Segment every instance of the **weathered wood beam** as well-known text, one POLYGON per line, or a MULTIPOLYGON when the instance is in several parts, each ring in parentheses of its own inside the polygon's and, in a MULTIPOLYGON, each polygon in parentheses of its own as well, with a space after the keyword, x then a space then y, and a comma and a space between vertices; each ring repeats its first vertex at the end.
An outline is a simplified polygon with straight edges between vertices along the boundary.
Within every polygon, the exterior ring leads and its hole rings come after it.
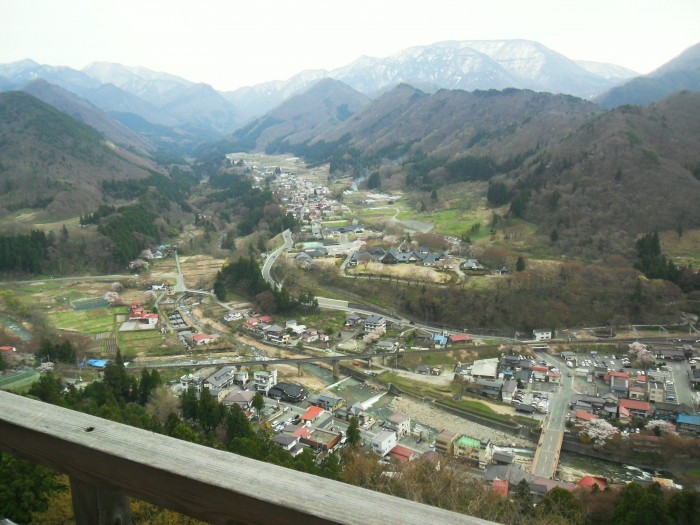
POLYGON ((82 484, 96 487, 98 494, 86 498, 104 502, 110 498, 116 499, 106 504, 104 520, 128 520, 128 514, 120 514, 120 493, 189 515, 212 524, 276 525, 282 523, 369 525, 395 523, 410 525, 440 524, 493 525, 489 522, 246 458, 233 454, 190 443, 0 391, 0 450, 68 474, 73 486, 79 487, 76 513, 86 511, 88 523, 117 525, 118 521, 100 521, 99 510, 82 503, 86 496, 82 484))

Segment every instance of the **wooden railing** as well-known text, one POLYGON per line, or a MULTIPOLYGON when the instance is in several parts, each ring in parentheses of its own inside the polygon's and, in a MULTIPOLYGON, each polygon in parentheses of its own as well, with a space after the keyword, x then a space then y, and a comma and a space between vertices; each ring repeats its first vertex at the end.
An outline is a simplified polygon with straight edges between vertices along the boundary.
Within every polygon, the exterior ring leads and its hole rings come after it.
POLYGON ((253 460, 233 454, 190 443, 0 391, 0 451, 65 472, 70 479, 77 525, 126 525, 130 523, 128 497, 146 501, 213 524, 277 525, 282 524, 389 524, 489 525, 493 523, 253 460))

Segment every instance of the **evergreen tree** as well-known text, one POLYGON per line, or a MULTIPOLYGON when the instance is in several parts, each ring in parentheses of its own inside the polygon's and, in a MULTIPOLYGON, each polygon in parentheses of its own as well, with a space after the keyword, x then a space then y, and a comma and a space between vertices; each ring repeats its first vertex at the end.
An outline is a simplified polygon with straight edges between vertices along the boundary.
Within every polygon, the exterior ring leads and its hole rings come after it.
POLYGON ((356 447, 360 444, 361 440, 361 436, 358 419, 354 416, 350 419, 350 423, 348 428, 346 437, 349 445, 356 447))
POLYGON ((517 272, 521 272, 525 270, 526 266, 526 264, 525 259, 521 256, 520 255, 517 259, 516 264, 516 270, 517 272))

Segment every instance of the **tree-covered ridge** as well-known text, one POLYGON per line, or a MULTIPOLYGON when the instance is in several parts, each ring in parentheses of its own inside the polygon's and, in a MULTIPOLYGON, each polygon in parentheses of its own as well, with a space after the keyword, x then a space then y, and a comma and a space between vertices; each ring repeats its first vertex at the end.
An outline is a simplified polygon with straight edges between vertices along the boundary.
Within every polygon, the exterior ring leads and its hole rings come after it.
POLYGON ((148 210, 141 204, 122 207, 117 210, 117 214, 98 226, 98 231, 113 241, 115 258, 125 264, 129 261, 135 259, 148 244, 160 242, 160 233, 154 222, 157 217, 155 213, 148 210))
POLYGON ((296 298, 292 297, 285 287, 277 290, 264 280, 258 263, 251 257, 241 257, 241 258, 224 266, 217 274, 214 284, 214 292, 220 300, 225 300, 229 292, 235 292, 249 298, 254 299, 263 310, 269 313, 289 313, 298 309, 309 311, 314 311, 318 309, 318 301, 310 294, 302 294, 296 298))
POLYGON ((15 272, 40 273, 45 265, 48 250, 50 243, 45 233, 39 230, 35 230, 28 234, 21 234, 10 236, 4 235, 0 235, 0 272, 15 272))
POLYGON ((186 172, 178 168, 173 168, 169 176, 158 173, 152 173, 147 179, 105 180, 102 184, 102 188, 105 194, 116 199, 132 200, 140 197, 150 188, 154 188, 159 195, 173 202, 182 203, 189 197, 191 187, 197 183, 197 177, 192 173, 186 172))

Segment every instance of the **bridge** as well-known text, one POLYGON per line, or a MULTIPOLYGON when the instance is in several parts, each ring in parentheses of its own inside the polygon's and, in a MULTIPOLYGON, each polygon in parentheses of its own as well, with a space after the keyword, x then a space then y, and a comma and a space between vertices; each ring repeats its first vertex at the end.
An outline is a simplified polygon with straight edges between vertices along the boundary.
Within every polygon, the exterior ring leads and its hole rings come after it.
POLYGON ((273 525, 281 523, 304 523, 310 525, 368 525, 400 522, 405 525, 436 523, 443 525, 497 525, 491 522, 334 481, 195 444, 0 391, 0 451, 52 468, 69 476, 75 518, 77 525, 127 525, 131 524, 128 496, 216 525, 273 525))
POLYGON ((297 365, 299 370, 304 363, 332 363, 334 378, 339 379, 339 369, 338 364, 342 361, 346 361, 367 360, 370 369, 372 358, 381 358, 384 365, 387 357, 397 359, 402 355, 395 352, 390 353, 366 353, 351 355, 347 355, 341 354, 329 356, 298 358, 292 358, 244 360, 230 360, 228 361, 216 360, 216 362, 210 360, 191 362, 184 361, 175 364, 143 363, 130 363, 129 368, 141 369, 145 368, 164 369, 193 368, 197 369, 215 366, 235 366, 239 367, 248 366, 261 366, 265 368, 272 365, 283 364, 290 364, 297 365))

